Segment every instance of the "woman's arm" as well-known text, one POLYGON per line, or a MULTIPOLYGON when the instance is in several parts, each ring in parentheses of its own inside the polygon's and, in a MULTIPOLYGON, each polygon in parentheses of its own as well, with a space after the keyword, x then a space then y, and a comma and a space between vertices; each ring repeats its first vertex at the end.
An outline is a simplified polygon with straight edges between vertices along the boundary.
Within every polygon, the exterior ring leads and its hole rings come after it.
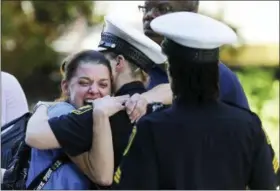
POLYGON ((47 109, 48 111, 48 109, 47 105, 40 105, 29 120, 27 124, 27 127, 25 141, 29 146, 39 149, 49 149, 60 148, 60 146, 58 142, 49 125, 48 120, 49 119, 47 109))
MULTIPOLYGON (((92 114, 94 121, 93 132, 92 147, 90 151, 82 154, 78 156, 74 157, 68 155, 73 162, 94 182, 100 185, 110 185, 112 182, 114 162, 113 157, 112 137, 110 128, 109 117, 97 107, 92 114)), ((29 121, 27 126, 26 139, 26 143, 32 147, 40 149, 48 149, 59 148, 60 146, 48 123, 49 118, 47 110, 48 110, 48 105, 42 105, 37 108, 32 117, 29 121)), ((50 113, 58 114, 56 109, 50 113)))
MULTIPOLYGON (((109 121, 109 117, 101 109, 100 111, 98 103, 96 108, 92 113, 94 122, 93 131, 92 147, 90 151, 74 157, 68 155, 73 162, 94 182, 100 185, 110 185, 112 182, 114 162, 113 157, 112 137, 111 132, 109 121)), ((48 108, 45 104, 37 108, 32 117, 29 121, 27 126, 26 139, 27 144, 31 146, 36 148, 41 149, 59 148, 60 146, 48 123, 49 117, 54 117, 54 115, 48 116, 48 108)), ((52 110, 51 114, 60 114, 57 107, 56 110, 52 110)))
POLYGON ((141 95, 149 102, 147 103, 159 102, 164 104, 165 105, 171 105, 172 103, 172 93, 171 89, 170 84, 160 84, 152 89, 142 94, 141 95))
MULTIPOLYGON (((47 107, 43 105, 39 107, 30 119, 27 125, 26 139, 26 143, 32 147, 39 149, 52 149, 61 147, 52 130, 48 122, 47 107)), ((157 86, 151 90, 142 94, 143 98, 149 103, 156 102, 160 102, 164 104, 168 105, 172 103, 172 95, 171 90, 169 84, 162 84, 157 86)), ((128 113, 131 117, 131 120, 134 121, 144 114, 146 113, 146 105, 139 102, 136 106, 134 103, 128 104, 131 105, 126 107, 130 108, 128 113), (143 105, 145 109, 141 109, 143 105), (141 112, 138 111, 140 107, 141 112), (131 112, 134 111, 136 112, 131 112)))
POLYGON ((122 105, 130 96, 107 97, 101 98, 94 101, 93 106, 93 134, 92 145, 90 150, 76 157, 70 157, 75 164, 94 182, 100 185, 104 186, 108 186, 112 184, 114 164, 114 157, 112 137, 111 128, 109 120, 109 117, 113 115, 119 111, 126 108, 122 105))
MULTIPOLYGON (((31 146, 38 149, 47 149, 60 148, 60 145, 51 129, 49 124, 48 122, 47 107, 43 105, 39 107, 30 119, 27 125, 26 139, 26 143, 31 146)), ((170 105, 172 102, 172 92, 170 86, 170 84, 162 84, 155 87, 151 90, 142 94, 142 96, 146 99, 148 103, 157 102, 158 102, 162 103, 166 105, 170 105)), ((135 108, 133 105, 132 110, 135 108)))
POLYGON ((71 159, 93 182, 103 186, 108 186, 112 184, 113 171, 114 165, 114 161, 112 137, 110 125, 109 118, 103 111, 94 109, 93 112, 94 125, 93 126, 93 133, 92 146, 89 152, 86 152, 76 157, 70 157, 71 159))
MULTIPOLYGON (((160 108, 164 108, 162 106, 172 105, 172 93, 171 89, 170 84, 161 84, 144 93, 140 94, 134 94, 126 103, 126 107, 127 113, 129 117, 132 122, 138 121, 143 115, 147 114, 152 111, 153 111, 153 105, 156 103, 160 103, 160 108)), ((159 109, 159 105, 155 108, 159 109)))

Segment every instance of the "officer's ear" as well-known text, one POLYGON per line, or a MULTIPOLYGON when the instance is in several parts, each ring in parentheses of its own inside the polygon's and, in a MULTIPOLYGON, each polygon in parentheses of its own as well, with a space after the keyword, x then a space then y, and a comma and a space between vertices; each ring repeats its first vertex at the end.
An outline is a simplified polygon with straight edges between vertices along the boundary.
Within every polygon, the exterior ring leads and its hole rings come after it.
POLYGON ((119 73, 124 71, 126 66, 126 61, 123 55, 118 55, 116 58, 117 64, 116 65, 116 69, 115 67, 116 72, 118 72, 119 73))

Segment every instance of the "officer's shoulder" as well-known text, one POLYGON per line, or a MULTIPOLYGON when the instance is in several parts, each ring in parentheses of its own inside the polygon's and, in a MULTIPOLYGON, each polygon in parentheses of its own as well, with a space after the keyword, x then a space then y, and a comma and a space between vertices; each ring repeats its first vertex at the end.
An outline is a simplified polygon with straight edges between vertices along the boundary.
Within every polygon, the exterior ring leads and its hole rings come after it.
POLYGON ((231 69, 227 67, 224 63, 220 62, 218 66, 219 66, 219 71, 222 76, 224 75, 230 77, 233 75, 231 74, 234 74, 231 69), (229 73, 230 75, 228 75, 229 73))
POLYGON ((83 106, 79 108, 72 111, 71 113, 77 115, 81 115, 88 112, 92 111, 93 107, 92 109, 92 105, 87 105, 83 106))
POLYGON ((168 117, 170 114, 170 107, 166 107, 164 108, 156 109, 158 110, 146 115, 141 118, 140 119, 137 124, 141 124, 146 123, 144 124, 150 123, 154 123, 152 124, 159 123, 164 123, 165 120, 170 118, 168 117))
POLYGON ((236 114, 237 113, 241 116, 242 116, 246 119, 250 121, 258 124, 261 125, 261 121, 258 115, 254 112, 249 109, 233 103, 228 102, 224 102, 222 103, 232 108, 233 112, 234 110, 236 114))

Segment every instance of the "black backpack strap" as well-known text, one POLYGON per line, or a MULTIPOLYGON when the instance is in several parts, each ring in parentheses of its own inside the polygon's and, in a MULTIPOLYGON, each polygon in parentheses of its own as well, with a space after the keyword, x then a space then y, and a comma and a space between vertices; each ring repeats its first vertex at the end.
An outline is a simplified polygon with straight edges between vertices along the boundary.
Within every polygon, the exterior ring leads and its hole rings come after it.
POLYGON ((30 116, 31 114, 32 113, 28 112, 19 117, 13 120, 6 124, 1 127, 1 131, 3 131, 12 125, 13 125, 19 121, 23 118, 27 116, 30 116))
POLYGON ((60 168, 65 162, 69 160, 69 159, 64 153, 55 158, 55 159, 48 167, 37 176, 35 178, 29 185, 27 188, 27 190, 42 190, 42 189, 49 180, 53 172, 60 168))

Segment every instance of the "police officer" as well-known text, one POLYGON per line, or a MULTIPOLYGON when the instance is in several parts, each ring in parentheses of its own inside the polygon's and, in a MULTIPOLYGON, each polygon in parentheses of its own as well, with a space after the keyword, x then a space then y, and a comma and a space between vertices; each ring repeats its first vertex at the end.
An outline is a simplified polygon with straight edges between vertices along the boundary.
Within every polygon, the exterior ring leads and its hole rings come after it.
MULTIPOLYGON (((160 46, 147 37, 143 34, 117 18, 116 15, 108 15, 105 19, 105 26, 101 35, 100 48, 104 53, 111 63, 113 75, 113 83, 115 91, 115 96, 140 94, 146 91, 143 82, 149 70, 157 64, 162 64, 168 59, 162 52, 160 46)), ((41 120, 35 117, 29 121, 28 128, 34 128, 30 126, 35 121, 38 125, 33 129, 39 132, 31 139, 36 140, 44 145, 33 144, 29 143, 32 147, 41 149, 46 148, 51 149, 55 145, 50 143, 53 137, 57 140, 59 144, 68 155, 74 157, 90 150, 92 143, 92 127, 93 125, 92 108, 84 107, 83 108, 70 114, 50 119, 46 124, 43 119, 47 116, 42 116, 41 120), (48 144, 52 146, 48 148, 48 144)), ((112 131, 114 151, 114 161, 116 166, 118 166, 123 153, 128 141, 130 135, 132 131, 134 120, 132 122, 125 111, 121 111, 110 118, 110 122, 112 131)), ((141 112, 152 112, 154 106, 158 106, 161 104, 150 104, 147 110, 141 112)), ((143 105, 147 104, 142 102, 143 105)))
POLYGON ((154 190, 171 189, 190 190, 197 189, 201 190, 212 189, 252 189, 276 189, 274 167, 278 165, 273 163, 272 154, 260 121, 257 115, 247 110, 232 106, 218 101, 219 91, 219 72, 218 68, 219 56, 219 47, 225 44, 230 44, 235 42, 237 38, 233 30, 226 25, 209 17, 194 13, 186 12, 177 12, 158 17, 151 22, 152 29, 165 37, 162 47, 168 58, 170 79, 174 98, 173 105, 168 109, 141 118, 134 130, 138 132, 130 139, 134 139, 128 146, 121 165, 117 170, 114 177, 114 189, 147 189, 154 190))
MULTIPOLYGON (((199 0, 186 0, 182 1, 166 0, 146 0, 143 6, 139 6, 139 9, 143 11, 143 16, 142 20, 144 33, 150 38, 159 44, 161 44, 163 37, 152 30, 150 26, 151 21, 157 17, 161 15, 167 14, 173 12, 184 11, 193 12, 197 13, 199 8, 199 0)), ((220 60, 219 65, 219 74, 220 82, 219 80, 220 90, 220 94, 219 96, 221 100, 249 109, 249 105, 246 96, 242 87, 236 75, 224 64, 220 60)), ((158 67, 155 67, 149 72, 150 78, 149 88, 153 88, 153 87, 163 83, 168 83, 167 73, 163 69, 160 64, 158 67)), ((194 25, 190 27, 194 27, 194 25)))

